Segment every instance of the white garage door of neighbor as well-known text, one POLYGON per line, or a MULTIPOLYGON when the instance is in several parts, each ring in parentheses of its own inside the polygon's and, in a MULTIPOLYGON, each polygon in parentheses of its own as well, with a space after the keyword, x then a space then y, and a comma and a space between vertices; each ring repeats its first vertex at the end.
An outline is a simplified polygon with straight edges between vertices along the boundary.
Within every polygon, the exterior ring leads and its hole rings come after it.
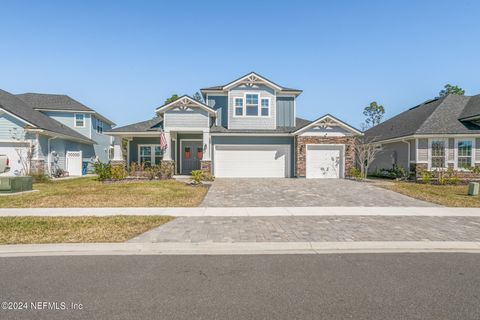
POLYGON ((306 178, 344 178, 344 145, 307 145, 306 158, 306 178))
POLYGON ((249 177, 256 178, 277 177, 281 178, 290 176, 290 172, 289 168, 290 162, 290 145, 216 145, 214 155, 214 172, 216 177, 249 177))
POLYGON ((10 171, 3 175, 20 175, 23 170, 21 159, 19 153, 26 155, 28 150, 27 144, 21 143, 15 143, 5 142, 0 144, 0 155, 7 155, 9 161, 10 171))
POLYGON ((82 151, 67 151, 66 154, 66 171, 68 171, 69 175, 72 176, 81 176, 82 174, 82 151))

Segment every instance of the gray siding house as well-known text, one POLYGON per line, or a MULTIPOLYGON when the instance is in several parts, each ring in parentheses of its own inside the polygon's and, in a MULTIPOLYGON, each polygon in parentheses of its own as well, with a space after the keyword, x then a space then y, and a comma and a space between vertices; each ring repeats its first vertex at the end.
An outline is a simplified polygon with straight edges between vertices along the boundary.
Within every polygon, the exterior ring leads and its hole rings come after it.
POLYGON ((252 72, 226 84, 200 89, 205 102, 197 101, 188 96, 183 96, 172 102, 156 108, 154 119, 132 124, 110 130, 108 134, 115 137, 114 150, 114 160, 121 161, 125 158, 128 164, 134 162, 149 165, 163 163, 171 164, 176 174, 189 174, 193 170, 202 170, 218 177, 296 177, 319 178, 344 178, 353 163, 353 138, 361 133, 356 129, 328 114, 312 121, 296 117, 297 109, 296 99, 303 91, 281 86, 256 73, 252 72), (162 131, 165 135, 168 146, 163 152, 160 148, 160 135, 162 131), (122 140, 128 142, 126 155, 122 154, 122 140))
POLYGON ((85 168, 85 164, 95 160, 108 163, 112 149, 112 138, 103 133, 111 129, 114 123, 92 109, 65 95, 29 93, 15 95, 0 89, 0 154, 8 155, 10 162, 10 170, 7 174, 21 175, 26 173, 25 160, 29 150, 33 150, 32 164, 35 170, 51 174, 59 169, 66 171, 71 175, 81 175, 85 168))
POLYGON ((459 171, 464 176, 472 176, 471 168, 480 166, 480 95, 470 96, 449 95, 441 98, 430 100, 411 108, 388 120, 366 131, 365 136, 369 139, 379 142, 383 148, 381 153, 370 167, 371 171, 397 166, 418 174, 423 171, 445 170, 449 168, 459 171))

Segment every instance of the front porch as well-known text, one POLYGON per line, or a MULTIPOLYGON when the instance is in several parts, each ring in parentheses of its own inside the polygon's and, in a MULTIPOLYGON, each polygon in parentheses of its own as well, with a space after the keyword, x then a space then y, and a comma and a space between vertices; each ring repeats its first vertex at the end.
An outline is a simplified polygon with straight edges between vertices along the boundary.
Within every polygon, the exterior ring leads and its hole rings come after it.
POLYGON ((113 162, 124 161, 128 167, 133 163, 143 165, 147 167, 164 163, 171 163, 173 168, 173 174, 178 175, 190 175, 191 171, 196 170, 201 170, 207 173, 211 173, 211 166, 210 137, 209 132, 191 131, 164 131, 167 142, 167 148, 162 151, 160 147, 160 132, 132 135, 115 136, 114 149, 114 157, 113 162))

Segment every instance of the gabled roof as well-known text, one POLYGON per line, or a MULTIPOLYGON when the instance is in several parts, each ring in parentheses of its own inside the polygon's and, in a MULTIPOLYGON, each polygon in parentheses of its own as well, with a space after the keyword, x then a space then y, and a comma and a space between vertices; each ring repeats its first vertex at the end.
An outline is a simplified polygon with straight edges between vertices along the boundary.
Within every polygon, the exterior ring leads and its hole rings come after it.
POLYGON ((172 107, 181 106, 188 107, 193 105, 213 114, 216 114, 215 110, 213 109, 209 106, 200 101, 198 101, 187 95, 184 95, 169 103, 165 104, 161 106, 156 109, 157 114, 162 112, 172 107))
POLYGON ((424 135, 443 134, 480 134, 480 127, 472 122, 460 120, 462 115, 471 98, 476 98, 478 96, 473 97, 454 95, 448 95, 448 96, 437 99, 427 101, 419 105, 409 109, 389 119, 370 129, 365 132, 365 136, 370 137, 378 141, 387 140, 408 136, 426 134, 424 135))
POLYGON ((104 133, 110 134, 111 133, 128 133, 133 132, 131 133, 142 132, 155 132, 160 131, 162 130, 162 126, 163 118, 161 117, 156 117, 154 118, 149 120, 136 123, 116 128, 104 133))
POLYGON ((302 90, 284 87, 279 85, 268 79, 254 72, 251 72, 234 80, 224 85, 209 87, 203 88, 199 90, 203 93, 210 91, 224 91, 229 89, 235 86, 243 81, 249 81, 253 83, 259 81, 263 82, 274 89, 281 92, 290 92, 296 94, 301 94, 302 90))
POLYGON ((49 117, 41 112, 36 110, 31 106, 16 96, 6 91, 0 89, 0 108, 13 115, 19 118, 34 129, 40 129, 66 136, 76 140, 80 140, 86 143, 94 143, 94 141, 63 124, 49 117))
POLYGON ((353 133, 354 134, 361 134, 363 133, 359 130, 348 124, 329 114, 327 114, 315 120, 310 122, 294 131, 293 134, 299 134, 302 132, 325 122, 326 123, 334 124, 343 128, 353 133))
POLYGON ((464 109, 460 115, 459 119, 464 120, 474 118, 480 118, 480 95, 470 97, 464 109))
POLYGON ((22 94, 17 94, 16 96, 37 110, 44 110, 67 111, 72 112, 76 111, 96 114, 101 120, 110 124, 114 124, 112 121, 96 112, 96 111, 88 107, 67 95, 55 94, 31 93, 24 93, 22 94))

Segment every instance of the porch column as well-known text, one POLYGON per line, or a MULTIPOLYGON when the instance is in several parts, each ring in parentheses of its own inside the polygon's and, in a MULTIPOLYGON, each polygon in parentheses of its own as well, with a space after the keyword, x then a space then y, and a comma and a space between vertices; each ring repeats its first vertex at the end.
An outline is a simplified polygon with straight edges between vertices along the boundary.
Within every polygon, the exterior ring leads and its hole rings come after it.
POLYGON ((170 131, 164 131, 165 138, 167 142, 167 147, 164 151, 163 156, 163 160, 170 161, 172 160, 171 153, 172 147, 171 143, 172 144, 170 131))
POLYGON ((204 150, 203 151, 203 161, 209 161, 211 160, 210 141, 210 136, 209 132, 203 132, 203 146, 202 146, 204 150))
POLYGON ((122 137, 116 136, 114 138, 113 152, 114 150, 112 162, 113 161, 123 161, 122 146, 122 137))

